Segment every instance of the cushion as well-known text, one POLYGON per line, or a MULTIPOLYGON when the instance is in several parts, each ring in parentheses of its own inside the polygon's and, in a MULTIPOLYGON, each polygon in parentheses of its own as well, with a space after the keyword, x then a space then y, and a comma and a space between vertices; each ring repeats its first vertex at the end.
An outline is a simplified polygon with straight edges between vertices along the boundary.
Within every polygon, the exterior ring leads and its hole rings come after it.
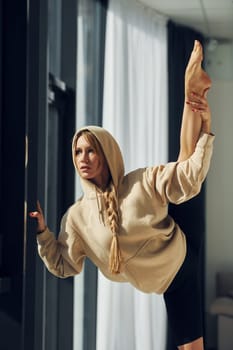
POLYGON ((221 298, 217 298, 212 304, 210 308, 210 312, 213 314, 218 315, 223 315, 231 317, 233 317, 233 298, 225 297, 219 297, 221 298))

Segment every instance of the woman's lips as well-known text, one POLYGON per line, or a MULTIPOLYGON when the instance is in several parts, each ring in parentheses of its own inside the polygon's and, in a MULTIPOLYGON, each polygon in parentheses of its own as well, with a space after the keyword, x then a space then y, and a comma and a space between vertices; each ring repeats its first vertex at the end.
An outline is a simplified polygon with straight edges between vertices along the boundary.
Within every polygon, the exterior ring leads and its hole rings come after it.
POLYGON ((88 166, 81 166, 80 169, 81 171, 85 171, 90 170, 90 167, 88 166))

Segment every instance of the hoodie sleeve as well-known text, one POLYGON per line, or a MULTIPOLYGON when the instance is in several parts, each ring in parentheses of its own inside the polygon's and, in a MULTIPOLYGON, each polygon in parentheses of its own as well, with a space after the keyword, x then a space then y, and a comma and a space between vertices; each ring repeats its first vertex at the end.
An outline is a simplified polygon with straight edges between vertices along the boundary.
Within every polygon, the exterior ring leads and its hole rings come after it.
POLYGON ((49 271, 57 277, 64 278, 76 275, 81 272, 85 258, 85 254, 82 246, 81 241, 76 233, 71 231, 68 232, 68 227, 66 220, 66 216, 62 220, 60 233, 57 240, 54 235, 48 228, 42 233, 37 236, 38 252, 45 265, 49 271))
POLYGON ((201 134, 196 146, 194 153, 187 160, 180 162, 172 162, 158 167, 154 167, 152 171, 154 184, 156 192, 160 197, 164 205, 169 203, 179 204, 188 200, 195 196, 200 192, 202 184, 206 177, 210 164, 213 148, 214 135, 206 134, 201 134))

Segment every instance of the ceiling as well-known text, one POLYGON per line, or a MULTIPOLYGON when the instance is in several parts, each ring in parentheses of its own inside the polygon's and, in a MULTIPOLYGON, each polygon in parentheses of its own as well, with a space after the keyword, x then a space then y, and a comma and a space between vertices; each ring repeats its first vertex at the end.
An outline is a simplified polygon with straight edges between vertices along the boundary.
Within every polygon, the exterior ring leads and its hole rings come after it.
POLYGON ((233 0, 139 0, 140 2, 153 8, 159 13, 165 15, 177 23, 188 26, 199 31, 204 34, 208 39, 233 40, 233 0))

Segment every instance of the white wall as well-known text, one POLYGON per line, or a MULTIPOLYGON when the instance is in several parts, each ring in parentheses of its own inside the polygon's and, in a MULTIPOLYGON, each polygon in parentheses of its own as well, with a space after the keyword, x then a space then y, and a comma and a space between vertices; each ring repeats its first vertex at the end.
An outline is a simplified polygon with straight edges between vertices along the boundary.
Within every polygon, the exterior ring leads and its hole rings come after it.
POLYGON ((213 131, 216 135, 213 158, 211 168, 207 178, 206 189, 206 218, 207 222, 206 251, 206 309, 207 331, 207 342, 209 347, 216 347, 216 321, 215 317, 209 315, 209 307, 215 296, 215 276, 217 271, 233 270, 233 165, 233 44, 221 44, 213 51, 206 52, 207 64, 207 70, 212 79, 213 84, 209 96, 209 100, 212 112, 212 127, 213 131))

